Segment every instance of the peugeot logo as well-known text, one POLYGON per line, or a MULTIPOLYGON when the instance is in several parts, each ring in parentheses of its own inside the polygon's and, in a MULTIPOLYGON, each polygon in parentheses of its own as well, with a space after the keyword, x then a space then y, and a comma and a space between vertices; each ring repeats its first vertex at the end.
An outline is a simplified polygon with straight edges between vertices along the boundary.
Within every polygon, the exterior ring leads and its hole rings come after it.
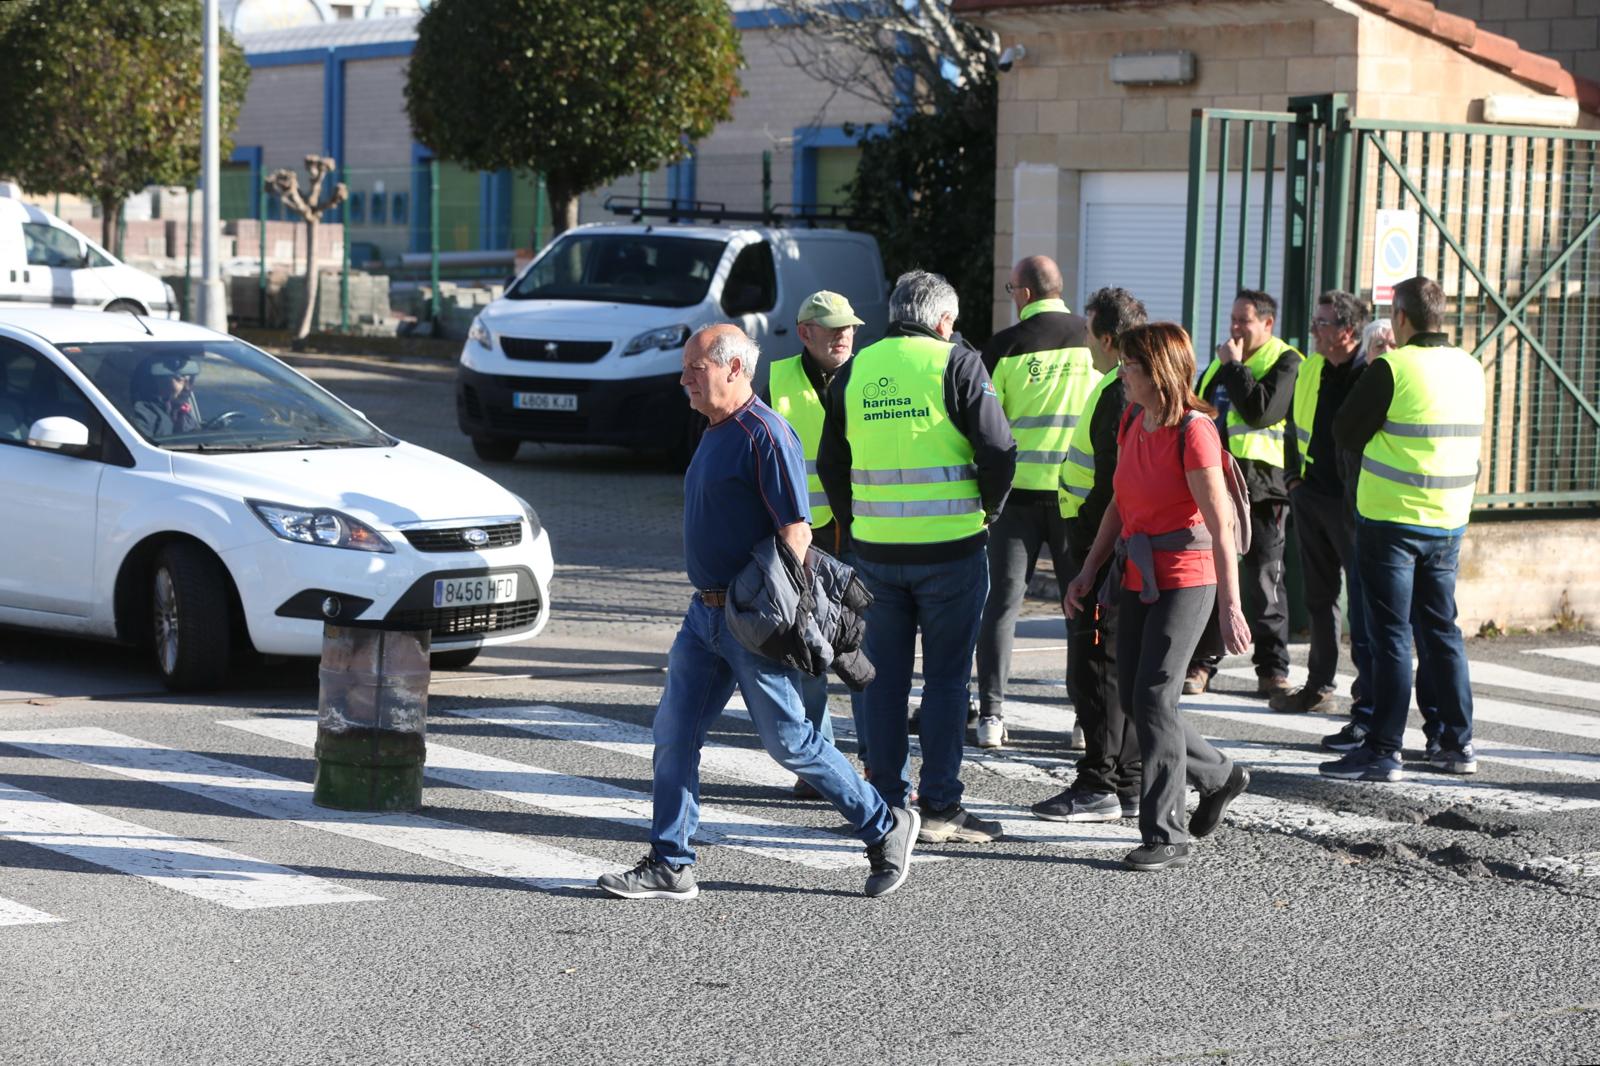
POLYGON ((462 539, 468 546, 476 548, 482 547, 488 544, 490 538, 487 532, 479 527, 465 530, 462 534, 462 539))
POLYGON ((547 358, 555 361, 558 357, 558 346, 556 342, 552 341, 547 341, 544 345, 544 352, 547 358))

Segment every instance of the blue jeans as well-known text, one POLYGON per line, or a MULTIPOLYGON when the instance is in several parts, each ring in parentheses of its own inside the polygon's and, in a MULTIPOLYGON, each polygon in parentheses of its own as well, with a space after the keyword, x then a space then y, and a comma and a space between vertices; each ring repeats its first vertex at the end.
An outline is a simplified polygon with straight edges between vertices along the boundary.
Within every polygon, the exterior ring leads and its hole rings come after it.
POLYGON ((799 689, 803 703, 805 718, 818 732, 826 745, 833 746, 835 742, 834 731, 828 710, 827 699, 828 675, 824 673, 814 677, 803 672, 799 672, 799 689))
POLYGON ((1409 709, 1413 675, 1410 650, 1414 634, 1421 667, 1433 692, 1419 692, 1419 701, 1437 705, 1438 741, 1445 750, 1462 750, 1472 739, 1472 698, 1464 642, 1456 621, 1455 589, 1461 534, 1429 536, 1388 523, 1357 520, 1358 557, 1373 667, 1373 721, 1365 745, 1382 756, 1399 752, 1409 709))
POLYGON ((709 608, 695 595, 669 654, 667 681, 654 718, 652 851, 657 858, 677 866, 694 862, 695 854, 690 841, 699 824, 700 795, 699 782, 700 750, 737 684, 763 746, 782 766, 807 781, 842 814, 863 843, 880 842, 893 826, 891 813, 881 798, 862 781, 842 754, 808 722, 800 688, 806 675, 746 649, 726 628, 722 609, 709 608))
MULTIPOLYGON (((1371 733, 1374 712, 1372 651, 1368 631, 1370 625, 1360 579, 1360 567, 1355 565, 1346 571, 1349 604, 1351 651, 1357 674, 1356 684, 1352 686, 1351 722, 1364 733, 1371 733)), ((1417 701, 1422 719, 1425 738, 1430 743, 1438 743, 1442 731, 1435 692, 1425 644, 1418 635, 1416 608, 1413 603, 1411 622, 1411 639, 1415 644, 1417 659, 1414 682, 1417 701)))
POLYGON ((905 806, 910 789, 907 711, 919 627, 922 641, 924 682, 920 716, 922 757, 920 795, 923 805, 941 811, 960 803, 962 788, 959 775, 963 752, 972 661, 989 582, 987 554, 981 549, 964 558, 935 564, 887 564, 858 559, 854 562, 874 601, 867 611, 864 651, 876 668, 876 678, 862 694, 858 722, 868 753, 871 783, 890 806, 905 806))

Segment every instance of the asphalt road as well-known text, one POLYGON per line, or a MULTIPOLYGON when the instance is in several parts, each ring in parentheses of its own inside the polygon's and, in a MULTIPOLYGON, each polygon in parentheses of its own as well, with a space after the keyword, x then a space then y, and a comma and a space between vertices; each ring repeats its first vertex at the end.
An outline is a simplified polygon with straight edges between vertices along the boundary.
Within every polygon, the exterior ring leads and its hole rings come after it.
MULTIPOLYGON (((208 699, 168 698, 134 651, 0 632, 0 1063, 1146 1063, 1579 1063, 1600 1056, 1600 633, 1544 633, 1471 641, 1482 771, 1469 781, 1420 772, 1396 787, 1320 780, 1316 739, 1339 721, 1270 715, 1245 693, 1249 666, 1185 705, 1200 729, 1253 768, 1253 787, 1186 869, 1148 876, 1120 869, 1133 828, 1037 823, 1025 808, 1071 781, 1062 625, 1048 603, 1032 603, 1018 630, 1007 749, 968 755, 968 803, 1007 818, 1007 841, 927 849, 903 889, 882 901, 860 896, 866 866, 830 808, 796 800, 736 709, 717 723, 706 759, 700 899, 688 904, 606 900, 587 885, 595 871, 629 865, 647 849, 648 731, 669 644, 684 605, 678 478, 657 462, 617 451, 526 446, 516 461, 483 467, 538 508, 558 559, 551 625, 534 644, 489 652, 471 671, 434 677, 426 809, 404 819, 340 818, 307 805, 316 682, 314 664, 269 664, 208 699)), ((448 371, 437 364, 313 356, 300 364, 393 433, 479 466, 454 426, 448 371)), ((841 748, 852 753, 847 700, 834 688, 841 748)))

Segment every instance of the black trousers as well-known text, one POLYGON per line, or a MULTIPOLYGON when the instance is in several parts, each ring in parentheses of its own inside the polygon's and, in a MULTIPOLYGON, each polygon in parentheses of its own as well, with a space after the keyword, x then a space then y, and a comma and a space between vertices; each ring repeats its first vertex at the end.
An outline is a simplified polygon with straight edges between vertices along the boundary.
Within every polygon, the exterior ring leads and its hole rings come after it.
POLYGON ((1338 662, 1341 621, 1339 602, 1343 574, 1355 565, 1354 520, 1342 497, 1323 494, 1302 483, 1291 492, 1291 503, 1303 576, 1305 600, 1310 624, 1310 644, 1307 687, 1314 691, 1332 691, 1338 662))
MULTIPOLYGON (((1127 798, 1138 795, 1141 773, 1141 760, 1137 733, 1124 712, 1119 698, 1117 669, 1118 609, 1114 606, 1087 607, 1068 622, 1067 686, 1077 719, 1084 732, 1085 752, 1078 762, 1073 791, 1085 795, 1116 793, 1127 798)), ((1073 554, 1070 571, 1074 575, 1080 570, 1086 558, 1073 554)), ((1096 577, 1094 588, 1098 589, 1107 574, 1105 568, 1096 577)))
POLYGON ((1042 546, 1048 542, 1054 563, 1058 590, 1062 596, 1076 570, 1069 570, 1067 540, 1068 520, 1061 518, 1056 502, 1040 503, 1013 500, 1007 503, 989 531, 988 550, 990 589, 981 620, 976 652, 980 709, 982 715, 1001 715, 1015 637, 1015 623, 1042 546))
POLYGON ((1186 783, 1193 783, 1203 796, 1226 786, 1233 763, 1203 738, 1178 708, 1185 671, 1210 616, 1215 614, 1215 585, 1163 590, 1155 604, 1142 604, 1137 592, 1121 590, 1118 648, 1119 693, 1124 712, 1135 723, 1142 757, 1140 831, 1144 844, 1187 843, 1186 783))
MULTIPOLYGON (((1240 578, 1241 607, 1250 627, 1253 647, 1252 657, 1258 677, 1287 674, 1290 663, 1288 649, 1288 609, 1284 575, 1285 533, 1288 504, 1261 500, 1250 506, 1252 537, 1251 550, 1241 559, 1240 578)), ((1218 655, 1196 656, 1190 667, 1203 667, 1213 675, 1222 657, 1218 655)))

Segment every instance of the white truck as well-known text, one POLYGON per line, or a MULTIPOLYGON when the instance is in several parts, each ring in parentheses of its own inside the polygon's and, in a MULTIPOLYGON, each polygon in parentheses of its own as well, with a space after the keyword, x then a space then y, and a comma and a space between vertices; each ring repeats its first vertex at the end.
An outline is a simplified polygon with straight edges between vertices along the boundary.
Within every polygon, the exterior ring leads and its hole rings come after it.
POLYGON ((607 223, 579 226, 557 237, 474 321, 460 357, 456 389, 458 422, 482 459, 507 461, 524 441, 601 444, 667 452, 685 460, 693 451, 703 421, 693 417, 679 382, 683 346, 692 332, 707 324, 735 323, 757 341, 762 351, 756 384, 761 391, 770 362, 800 352, 794 325, 800 302, 824 288, 844 294, 866 325, 857 331, 857 349, 882 337, 887 325, 887 285, 878 248, 872 236, 846 230, 673 224, 607 223))

